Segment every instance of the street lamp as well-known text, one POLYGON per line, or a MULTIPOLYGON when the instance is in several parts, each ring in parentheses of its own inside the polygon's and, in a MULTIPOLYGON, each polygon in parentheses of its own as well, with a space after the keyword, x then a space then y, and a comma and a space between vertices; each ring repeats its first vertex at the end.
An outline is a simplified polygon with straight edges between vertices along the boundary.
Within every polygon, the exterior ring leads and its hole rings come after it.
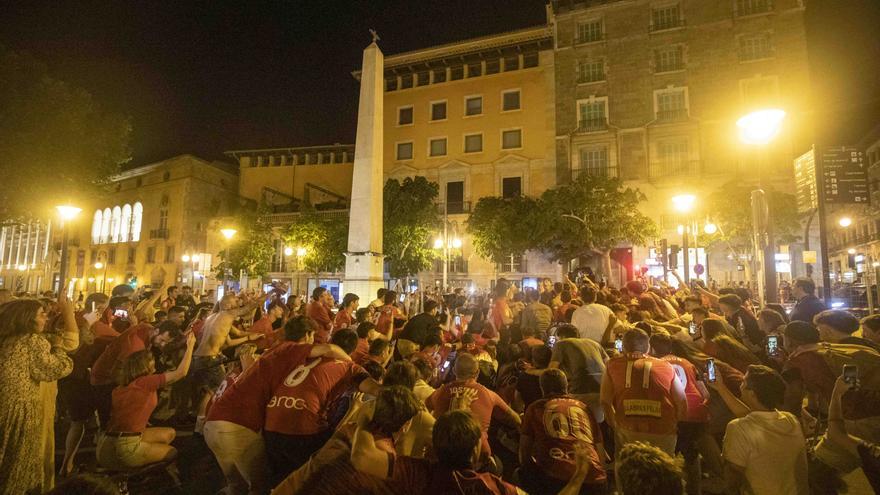
POLYGON ((294 249, 291 247, 285 247, 284 250, 284 255, 290 257, 288 256, 292 256, 294 252, 294 249))
MULTIPOLYGON (((690 273, 691 269, 690 265, 689 246, 689 230, 690 226, 679 225, 678 231, 682 236, 683 262, 684 268, 684 283, 687 285, 690 281, 690 273)), ((693 209, 696 202, 696 196, 692 194, 680 194, 672 197, 673 208, 677 211, 683 214, 689 214, 693 209)))
POLYGON ((307 249, 304 247, 298 247, 296 251, 297 257, 301 257, 300 258, 305 256, 307 252, 307 249))
POLYGON ((220 230, 221 234, 225 237, 226 240, 230 240, 236 235, 237 231, 236 229, 230 228, 225 228, 220 230))
POLYGON ((692 211, 696 201, 696 196, 692 194, 680 194, 672 197, 673 206, 675 210, 681 213, 689 213, 692 211))
POLYGON ((705 224, 704 228, 704 232, 708 235, 712 235, 716 233, 718 230, 718 226, 714 223, 710 222, 705 224))
POLYGON ((69 234, 68 229, 66 224, 75 219, 82 210, 77 207, 69 205, 57 205, 56 209, 61 219, 62 238, 61 255, 61 260, 59 278, 58 295, 60 296, 65 287, 66 280, 69 262, 68 255, 69 234))
POLYGON ((840 226, 841 227, 846 228, 852 225, 852 219, 849 217, 841 217, 838 222, 840 226))
MULTIPOLYGON (((759 292, 762 300, 766 303, 777 302, 777 287, 775 263, 775 242, 772 230, 771 213, 765 193, 763 174, 764 164, 758 163, 758 189, 752 191, 751 204, 753 221, 755 250, 756 254, 760 253, 762 260, 763 277, 759 279, 759 292)), ((748 114, 737 120, 736 125, 738 127, 740 140, 745 144, 761 147, 761 158, 766 158, 766 148, 781 131, 786 112, 780 109, 763 109, 748 114)))
MULTIPOLYGON (((229 271, 231 271, 231 242, 227 247, 226 258, 230 264, 228 269, 224 271, 224 294, 226 290, 228 285, 228 279, 229 271)), ((237 234, 237 230, 233 228, 225 228, 220 230, 221 233, 227 241, 231 241, 233 237, 237 234)))

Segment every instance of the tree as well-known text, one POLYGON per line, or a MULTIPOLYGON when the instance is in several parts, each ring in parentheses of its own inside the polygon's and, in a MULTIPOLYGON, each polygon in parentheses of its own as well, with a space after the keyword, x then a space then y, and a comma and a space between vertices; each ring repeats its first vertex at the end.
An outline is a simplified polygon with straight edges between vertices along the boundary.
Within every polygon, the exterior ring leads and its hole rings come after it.
POLYGON ((273 239, 272 227, 265 221, 264 211, 259 210, 242 208, 235 216, 234 224, 238 230, 227 249, 221 252, 220 257, 221 261, 216 268, 216 277, 222 279, 225 275, 229 269, 236 278, 242 269, 251 277, 261 277, 270 271, 270 263, 275 250, 273 239))
POLYGON ((653 221, 639 211, 638 205, 647 198, 639 190, 624 186, 619 179, 581 174, 575 181, 544 191, 539 210, 543 224, 552 226, 542 238, 539 245, 553 259, 563 262, 584 256, 602 255, 605 274, 610 275, 611 264, 610 255, 611 249, 623 243, 641 245, 657 234, 657 228, 653 221))
POLYGON ((16 217, 45 214, 45 199, 76 202, 97 192, 100 185, 130 159, 129 142, 131 127, 127 119, 103 109, 88 92, 51 77, 45 66, 27 54, 16 52, 0 45, 0 175, 3 179, 0 188, 0 222, 16 217), (80 197, 70 197, 72 191, 80 197))
MULTIPOLYGON (((751 192, 755 187, 735 181, 723 186, 706 198, 706 216, 720 228, 716 233, 706 238, 710 246, 724 246, 736 260, 753 258, 753 228, 751 210, 751 192)), ((800 225, 795 195, 773 190, 770 190, 767 195, 771 216, 771 226, 777 244, 785 244, 797 241, 800 237, 799 233, 800 225)))
POLYGON ((414 178, 405 178, 402 183, 396 179, 389 179, 385 184, 383 194, 383 248, 390 276, 394 278, 402 278, 430 268, 433 259, 436 255, 431 248, 431 236, 443 225, 435 204, 439 190, 438 184, 430 181, 420 175, 414 178))
POLYGON ((300 258, 300 262, 305 270, 316 274, 322 272, 339 272, 345 267, 345 258, 344 254, 347 250, 347 246, 349 219, 347 215, 340 217, 317 211, 307 205, 282 237, 286 245, 296 248, 305 248, 305 255, 300 258))
POLYGON ((525 196, 517 196, 511 198, 483 197, 476 204, 467 222, 467 231, 471 236, 477 254, 498 264, 507 261, 511 254, 520 254, 537 247, 543 229, 539 217, 540 204, 538 200, 525 196))

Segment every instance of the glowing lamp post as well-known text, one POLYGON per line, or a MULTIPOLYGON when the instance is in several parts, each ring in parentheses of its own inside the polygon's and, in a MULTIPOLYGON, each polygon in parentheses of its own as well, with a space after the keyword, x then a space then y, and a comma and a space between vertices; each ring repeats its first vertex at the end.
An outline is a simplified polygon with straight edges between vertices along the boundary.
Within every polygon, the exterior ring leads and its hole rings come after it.
POLYGON ((839 227, 846 228, 852 225, 852 219, 849 217, 843 217, 839 219, 838 224, 841 226, 839 227))
POLYGON ((237 230, 233 228, 226 228, 219 230, 228 243, 226 257, 230 264, 230 268, 224 271, 224 292, 226 291, 228 284, 228 279, 229 271, 231 271, 231 242, 233 238, 237 233, 237 230))
MULTIPOLYGON (((684 283, 689 285, 691 267, 690 267, 689 244, 689 225, 679 225, 678 231, 682 236, 683 263, 684 267, 684 283)), ((678 212, 685 215, 689 215, 692 211, 696 202, 696 196, 689 194, 680 194, 672 197, 673 208, 678 212)))
POLYGON ((66 281, 69 262, 68 246, 69 242, 69 230, 67 224, 75 219, 82 210, 77 207, 69 205, 58 205, 56 209, 61 219, 62 238, 60 271, 59 276, 58 295, 59 297, 66 286, 66 281))

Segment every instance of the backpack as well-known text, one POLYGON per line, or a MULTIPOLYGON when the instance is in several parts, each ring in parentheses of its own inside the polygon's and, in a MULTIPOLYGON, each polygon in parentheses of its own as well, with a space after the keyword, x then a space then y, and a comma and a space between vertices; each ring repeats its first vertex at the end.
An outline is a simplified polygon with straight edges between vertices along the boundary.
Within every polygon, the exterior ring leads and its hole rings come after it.
POLYGON ((880 394, 880 353, 871 348, 854 344, 842 344, 820 343, 816 351, 824 360, 835 377, 842 375, 844 365, 854 365, 858 366, 859 388, 855 390, 851 390, 845 394, 842 405, 844 417, 851 420, 862 419, 866 415, 855 413, 853 405, 865 401, 876 401, 876 397, 880 394))

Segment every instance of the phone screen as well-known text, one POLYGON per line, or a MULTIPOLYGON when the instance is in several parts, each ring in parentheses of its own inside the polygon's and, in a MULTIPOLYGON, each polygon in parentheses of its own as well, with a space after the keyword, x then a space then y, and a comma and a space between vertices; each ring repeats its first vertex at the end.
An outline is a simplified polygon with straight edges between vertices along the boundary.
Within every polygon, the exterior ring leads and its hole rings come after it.
POLYGON ((844 365, 843 370, 843 378, 845 383, 852 385, 856 384, 858 380, 858 367, 855 365, 844 365))
POLYGON ((405 293, 401 293, 399 296, 399 302, 401 303, 405 302, 406 296, 406 294, 405 293))
POLYGON ((553 348, 555 345, 557 341, 557 337, 556 335, 552 335, 548 337, 548 343, 549 347, 553 348))
POLYGON ((776 356, 778 351, 778 337, 772 335, 767 337, 767 354, 770 356, 776 356))
POLYGON ((623 351, 623 340, 619 335, 615 341, 615 348, 618 353, 622 353, 623 351))
POLYGON ((454 318, 454 323, 456 326, 460 326, 461 324, 461 316, 459 315, 455 315, 454 318))
POLYGON ((690 335, 696 335, 697 324, 693 321, 692 320, 689 324, 688 329, 690 335))
POLYGON ((707 359, 707 374, 709 382, 716 382, 716 373, 714 359, 707 359))
POLYGON ((116 309, 114 312, 114 316, 118 318, 128 318, 128 313, 126 310, 122 309, 116 309))

